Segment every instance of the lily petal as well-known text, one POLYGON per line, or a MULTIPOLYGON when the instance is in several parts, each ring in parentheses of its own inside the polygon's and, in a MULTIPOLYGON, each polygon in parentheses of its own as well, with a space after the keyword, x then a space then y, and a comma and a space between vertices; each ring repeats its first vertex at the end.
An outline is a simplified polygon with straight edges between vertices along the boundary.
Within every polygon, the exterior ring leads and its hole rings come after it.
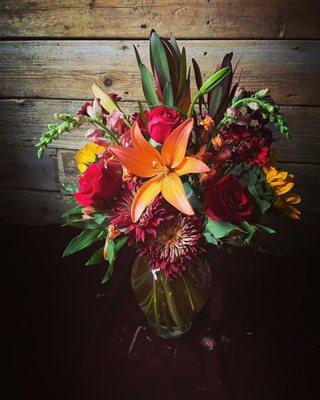
POLYGON ((167 201, 176 208, 183 213, 189 215, 193 215, 194 213, 193 209, 190 204, 187 198, 184 190, 183 185, 179 177, 174 171, 165 175, 162 180, 161 190, 162 194, 166 201, 167 201))
POLYGON ((135 151, 139 151, 144 159, 148 159, 155 168, 159 168, 163 170, 163 163, 161 159, 160 153, 151 145, 147 141, 142 134, 137 122, 135 122, 131 129, 131 140, 135 151))
POLYGON ((151 159, 149 157, 145 157, 139 152, 132 148, 126 148, 122 146, 110 146, 108 149, 119 161, 122 166, 123 166, 135 175, 145 178, 149 178, 154 176, 158 173, 155 169, 151 159))
POLYGON ((209 172, 210 170, 208 166, 204 163, 201 161, 192 157, 185 157, 181 164, 176 168, 175 167, 174 172, 179 176, 180 176, 191 173, 200 173, 209 172))
POLYGON ((191 117, 177 127, 169 136, 164 143, 161 152, 161 156, 163 160, 167 167, 171 168, 175 168, 182 162, 185 155, 186 150, 190 134, 192 130, 194 121, 191 117))
POLYGON ((131 217, 134 222, 138 221, 140 217, 145 209, 160 192, 161 190, 161 182, 164 175, 160 174, 144 183, 140 188, 134 198, 131 208, 131 217))

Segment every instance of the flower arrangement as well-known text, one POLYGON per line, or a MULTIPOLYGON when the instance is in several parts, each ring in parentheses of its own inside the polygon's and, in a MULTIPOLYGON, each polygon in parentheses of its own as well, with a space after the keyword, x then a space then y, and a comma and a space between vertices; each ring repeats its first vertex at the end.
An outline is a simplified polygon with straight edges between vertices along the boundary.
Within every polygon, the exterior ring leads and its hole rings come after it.
POLYGON ((123 245, 134 246, 151 270, 162 270, 166 277, 180 276, 195 259, 204 256, 210 246, 227 247, 234 245, 253 245, 257 236, 275 233, 273 229, 260 223, 262 215, 268 213, 283 213, 298 220, 300 213, 296 207, 301 197, 290 192, 294 186, 293 175, 277 168, 273 147, 275 136, 271 128, 275 127, 288 140, 288 128, 277 106, 270 96, 268 89, 250 92, 241 87, 239 82, 233 82, 236 67, 232 66, 233 53, 226 54, 209 78, 204 81, 197 61, 192 59, 197 91, 192 97, 190 87, 191 73, 187 66, 185 48, 180 49, 174 37, 162 39, 152 30, 150 37, 150 60, 152 72, 143 63, 136 47, 134 48, 140 73, 145 102, 138 102, 137 112, 127 116, 121 106, 121 100, 116 93, 106 93, 93 83, 94 100, 84 103, 77 115, 59 114, 55 117, 62 122, 51 124, 38 143, 38 154, 40 158, 46 147, 61 135, 87 124, 88 143, 76 154, 76 162, 79 172, 77 186, 67 188, 72 196, 70 200, 77 204, 65 214, 66 224, 79 228, 83 231, 66 247, 64 257, 96 243, 102 244, 88 261, 87 266, 108 261, 106 272, 102 282, 106 282, 112 274, 117 253, 123 245))

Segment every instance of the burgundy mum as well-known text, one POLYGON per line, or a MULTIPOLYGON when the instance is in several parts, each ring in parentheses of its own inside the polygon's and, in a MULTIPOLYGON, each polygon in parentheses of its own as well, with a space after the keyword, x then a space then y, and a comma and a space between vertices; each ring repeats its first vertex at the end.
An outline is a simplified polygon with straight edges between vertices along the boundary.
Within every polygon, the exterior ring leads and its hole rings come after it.
POLYGON ((156 237, 147 243, 146 246, 139 251, 140 255, 144 256, 149 266, 153 269, 160 269, 164 271, 167 276, 178 275, 182 273, 187 267, 186 261, 192 261, 198 254, 203 252, 203 238, 202 231, 203 225, 201 219, 195 216, 188 216, 180 213, 171 220, 163 222, 158 228, 156 237))

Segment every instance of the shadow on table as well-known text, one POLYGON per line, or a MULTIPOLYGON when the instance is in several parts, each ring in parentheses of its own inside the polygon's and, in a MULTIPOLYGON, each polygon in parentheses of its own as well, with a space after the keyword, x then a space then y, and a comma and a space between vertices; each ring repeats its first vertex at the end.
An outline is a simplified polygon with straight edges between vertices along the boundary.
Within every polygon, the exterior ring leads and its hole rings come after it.
POLYGON ((155 336, 147 326, 133 296, 130 285, 130 266, 135 254, 125 252, 118 260, 113 278, 108 285, 99 285, 106 267, 82 266, 93 251, 85 251, 65 259, 60 258, 64 247, 75 231, 54 226, 42 227, 6 227, 9 257, 4 266, 8 320, 8 342, 11 355, 9 364, 13 379, 11 387, 12 398, 35 399, 125 399, 136 400, 153 399, 278 400, 315 398, 313 359, 319 345, 315 327, 318 314, 316 298, 318 282, 316 261, 309 255, 279 256, 256 253, 249 249, 236 249, 232 255, 221 251, 212 254, 213 286, 209 300, 187 335, 179 339, 165 340, 155 336))

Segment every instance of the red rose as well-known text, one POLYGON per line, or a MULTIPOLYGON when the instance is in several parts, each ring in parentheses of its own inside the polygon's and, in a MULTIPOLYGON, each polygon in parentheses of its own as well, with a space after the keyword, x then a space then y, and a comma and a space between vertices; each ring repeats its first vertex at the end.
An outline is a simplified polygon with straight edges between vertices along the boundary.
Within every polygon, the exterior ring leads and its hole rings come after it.
POLYGON ((99 206, 112 199, 121 187, 121 174, 119 170, 118 165, 113 162, 109 162, 105 168, 105 159, 98 162, 91 164, 79 179, 79 190, 74 196, 77 201, 84 207, 91 206, 99 206))
POLYGON ((220 178, 215 176, 207 181, 204 192, 205 196, 205 207, 206 213, 212 220, 238 223, 244 220, 248 221, 253 217, 256 208, 254 200, 247 189, 240 184, 238 178, 232 175, 231 175, 220 178))
POLYGON ((162 144, 175 128, 179 126, 183 121, 183 120, 178 112, 172 109, 165 106, 160 105, 153 108, 148 114, 148 131, 152 139, 158 143, 162 144))

